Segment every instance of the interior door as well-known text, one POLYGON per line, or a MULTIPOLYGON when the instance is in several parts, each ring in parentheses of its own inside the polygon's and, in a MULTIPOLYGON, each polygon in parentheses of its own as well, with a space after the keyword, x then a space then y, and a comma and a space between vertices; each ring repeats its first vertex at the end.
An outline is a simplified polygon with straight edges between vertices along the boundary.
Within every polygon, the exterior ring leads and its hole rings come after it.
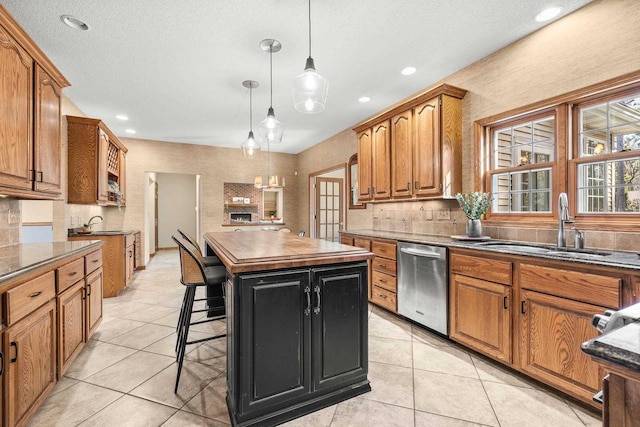
POLYGON ((343 199, 342 194, 343 182, 343 178, 326 178, 318 177, 316 180, 316 235, 317 238, 330 241, 339 242, 340 237, 339 232, 342 226, 343 210, 343 199))

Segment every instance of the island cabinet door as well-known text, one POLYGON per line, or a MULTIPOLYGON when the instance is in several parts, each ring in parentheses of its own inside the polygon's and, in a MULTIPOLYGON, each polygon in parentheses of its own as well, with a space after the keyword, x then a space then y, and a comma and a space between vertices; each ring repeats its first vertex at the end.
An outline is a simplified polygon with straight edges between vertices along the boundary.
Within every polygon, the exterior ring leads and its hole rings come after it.
POLYGON ((242 421, 244 414, 249 418, 259 416, 261 412, 272 411, 282 402, 283 408, 296 398, 305 397, 311 392, 310 369, 311 291, 309 270, 293 270, 289 271, 240 276, 240 330, 238 336, 240 340, 240 354, 234 357, 238 367, 239 385, 235 395, 240 398, 238 420, 242 421))
POLYGON ((337 388, 346 383, 352 384, 360 377, 366 381, 368 362, 367 317, 367 263, 360 263, 350 266, 312 269, 313 285, 312 332, 312 359, 314 391, 337 388))

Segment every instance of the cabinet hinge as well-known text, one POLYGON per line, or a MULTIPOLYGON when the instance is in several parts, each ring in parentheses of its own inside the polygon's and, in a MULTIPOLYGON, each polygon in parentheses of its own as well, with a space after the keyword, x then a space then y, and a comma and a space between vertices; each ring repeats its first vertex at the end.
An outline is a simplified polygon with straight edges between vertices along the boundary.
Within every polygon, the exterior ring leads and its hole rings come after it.
POLYGON ((439 105, 442 106, 442 98, 440 98, 439 101, 439 105))

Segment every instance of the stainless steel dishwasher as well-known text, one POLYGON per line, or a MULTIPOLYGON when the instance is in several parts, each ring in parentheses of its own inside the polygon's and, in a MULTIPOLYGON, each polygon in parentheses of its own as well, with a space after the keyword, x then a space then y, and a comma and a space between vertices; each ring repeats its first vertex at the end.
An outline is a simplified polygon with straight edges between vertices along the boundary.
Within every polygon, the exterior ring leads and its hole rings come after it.
POLYGON ((398 282, 397 286, 398 292, 398 313, 416 322, 444 335, 448 335, 447 321, 448 293, 448 278, 446 248, 444 247, 398 242, 398 271, 397 276, 398 282))

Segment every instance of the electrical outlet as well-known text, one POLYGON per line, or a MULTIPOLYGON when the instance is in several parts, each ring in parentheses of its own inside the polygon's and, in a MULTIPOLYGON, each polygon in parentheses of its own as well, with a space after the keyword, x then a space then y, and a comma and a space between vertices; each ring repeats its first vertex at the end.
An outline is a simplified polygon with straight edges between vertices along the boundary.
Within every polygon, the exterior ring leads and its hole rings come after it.
POLYGON ((449 220, 450 218, 450 210, 448 209, 439 209, 437 212, 437 219, 440 220, 449 220))
POLYGON ((72 228, 76 226, 75 218, 72 214, 69 218, 70 222, 70 227, 72 227, 72 228))
POLYGON ((426 220, 432 220, 433 218, 433 210, 429 209, 424 211, 424 215, 426 220))
POLYGON ((8 218, 8 223, 11 224, 16 224, 20 222, 20 210, 14 209, 9 209, 8 218))

